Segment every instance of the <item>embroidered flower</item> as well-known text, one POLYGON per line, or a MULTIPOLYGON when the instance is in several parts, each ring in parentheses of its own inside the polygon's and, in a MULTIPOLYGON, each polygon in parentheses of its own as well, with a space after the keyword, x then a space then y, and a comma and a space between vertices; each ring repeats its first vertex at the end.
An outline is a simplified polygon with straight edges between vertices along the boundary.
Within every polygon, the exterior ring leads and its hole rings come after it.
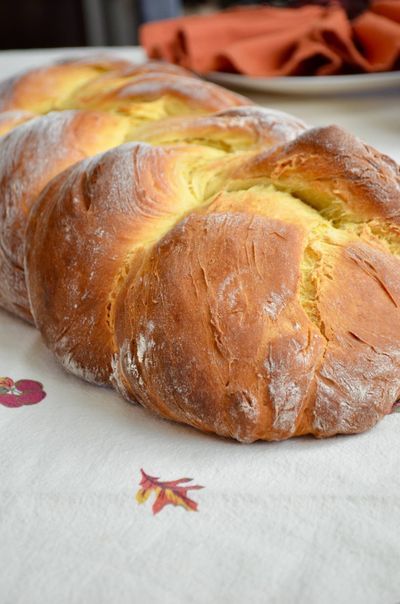
POLYGON ((392 413, 399 412, 400 412, 400 401, 397 401, 393 406, 392 413))
POLYGON ((198 504, 187 496, 187 490, 197 490, 205 487, 197 485, 182 486, 181 483, 189 482, 193 479, 187 478, 183 478, 173 481, 160 481, 159 478, 148 475, 141 469, 142 478, 140 482, 140 488, 136 495, 136 499, 139 504, 145 503, 153 492, 156 496, 152 508, 153 514, 160 512, 166 505, 170 504, 176 506, 182 506, 188 511, 197 511, 198 504))
POLYGON ((46 394, 41 383, 31 380, 21 380, 14 382, 11 378, 5 377, 0 379, 0 404, 10 408, 14 408, 38 403, 45 398, 46 394))

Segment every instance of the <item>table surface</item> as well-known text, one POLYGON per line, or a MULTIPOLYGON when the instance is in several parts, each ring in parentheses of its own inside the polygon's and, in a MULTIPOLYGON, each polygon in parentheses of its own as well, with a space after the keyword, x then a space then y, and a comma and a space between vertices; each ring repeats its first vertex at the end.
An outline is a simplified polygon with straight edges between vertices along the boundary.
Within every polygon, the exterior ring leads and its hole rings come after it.
MULTIPOLYGON (((129 405, 111 391, 91 386, 68 374, 57 365, 34 329, 0 310, 0 376, 41 382, 47 395, 40 403, 11 408, 0 404, 0 602, 10 604, 98 604, 207 602, 301 604, 397 604, 400 600, 400 413, 391 415, 370 432, 352 437, 339 437, 323 441, 305 438, 279 443, 237 444, 159 420, 139 407, 129 405), (185 493, 195 504, 165 506, 158 514, 152 514, 152 503, 166 488, 155 483, 148 500, 141 503, 135 498, 141 478, 140 469, 167 482, 189 476, 194 480, 180 485, 205 487, 185 493)), ((339 124, 400 161, 400 90, 364 94, 316 97, 253 94, 255 101, 290 112, 315 125, 339 124)), ((0 53, 0 73, 5 77, 21 69, 79 51, 61 50, 47 51, 8 51, 0 53)), ((112 49, 130 58, 142 58, 139 49, 112 49)))

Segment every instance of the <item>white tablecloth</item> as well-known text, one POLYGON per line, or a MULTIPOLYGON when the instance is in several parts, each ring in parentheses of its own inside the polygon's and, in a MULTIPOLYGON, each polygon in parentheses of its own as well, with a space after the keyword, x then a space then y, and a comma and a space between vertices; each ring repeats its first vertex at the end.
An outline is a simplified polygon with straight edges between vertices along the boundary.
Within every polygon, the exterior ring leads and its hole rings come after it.
MULTIPOLYGON (((130 406, 111 391, 91 386, 66 373, 56 364, 34 329, 0 311, 0 375, 16 380, 31 379, 42 383, 47 396, 40 403, 11 408, 0 403, 0 602, 6 604, 63 604, 202 603, 397 604, 400 600, 400 414, 392 414, 368 434, 320 441, 306 438, 280 443, 240 445, 157 419, 139 407, 130 406), (204 489, 187 491, 188 497, 198 505, 197 511, 167 504, 158 514, 152 514, 152 505, 161 491, 151 491, 149 499, 141 504, 135 498, 141 478, 141 470, 166 482, 190 476, 193 480, 180 486, 202 485, 204 489)), ((301 97, 253 97, 264 103, 292 112, 315 124, 339 123, 400 160, 399 123, 400 92, 319 98, 301 97)), ((0 52, 0 73, 5 76, 18 69, 47 59, 55 52, 0 52)))

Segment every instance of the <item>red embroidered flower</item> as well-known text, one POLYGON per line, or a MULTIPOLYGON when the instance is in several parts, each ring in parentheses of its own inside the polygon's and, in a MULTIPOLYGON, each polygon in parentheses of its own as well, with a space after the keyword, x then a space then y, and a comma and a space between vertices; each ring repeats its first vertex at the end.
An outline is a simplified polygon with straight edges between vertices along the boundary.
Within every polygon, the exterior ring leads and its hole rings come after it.
POLYGON ((197 511, 198 504, 187 496, 188 490, 197 490, 205 487, 197 485, 190 485, 182 486, 182 483, 190 482, 193 479, 187 478, 183 478, 173 481, 160 481, 159 478, 148 475, 141 469, 142 478, 140 482, 140 488, 136 495, 136 499, 139 504, 144 503, 153 492, 156 496, 152 508, 153 514, 159 513, 166 505, 181 506, 188 511, 197 511))
POLYGON ((10 408, 14 408, 38 403, 45 398, 46 394, 41 383, 31 380, 20 380, 15 382, 10 378, 4 377, 6 378, 0 378, 0 404, 10 408))

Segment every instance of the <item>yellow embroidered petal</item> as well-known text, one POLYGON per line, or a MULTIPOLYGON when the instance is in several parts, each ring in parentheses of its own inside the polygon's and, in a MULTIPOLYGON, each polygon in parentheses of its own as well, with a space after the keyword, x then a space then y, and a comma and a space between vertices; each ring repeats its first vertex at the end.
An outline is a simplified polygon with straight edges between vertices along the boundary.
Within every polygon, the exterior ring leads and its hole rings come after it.
POLYGON ((140 504, 146 502, 149 497, 151 493, 151 489, 139 489, 137 493, 136 494, 136 501, 140 504))
POLYGON ((172 504, 177 506, 178 505, 183 506, 186 510, 191 511, 193 511, 182 498, 175 493, 170 489, 165 489, 165 494, 167 498, 172 504))

